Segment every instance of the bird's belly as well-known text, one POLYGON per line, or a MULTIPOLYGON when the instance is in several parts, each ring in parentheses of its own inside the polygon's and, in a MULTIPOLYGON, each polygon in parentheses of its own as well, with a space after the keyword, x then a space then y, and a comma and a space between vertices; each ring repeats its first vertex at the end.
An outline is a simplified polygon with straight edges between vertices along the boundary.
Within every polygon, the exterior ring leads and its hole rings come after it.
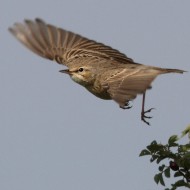
POLYGON ((105 100, 111 100, 112 98, 111 99, 109 92, 108 94, 107 90, 100 88, 89 86, 91 87, 86 87, 86 89, 97 97, 105 100))

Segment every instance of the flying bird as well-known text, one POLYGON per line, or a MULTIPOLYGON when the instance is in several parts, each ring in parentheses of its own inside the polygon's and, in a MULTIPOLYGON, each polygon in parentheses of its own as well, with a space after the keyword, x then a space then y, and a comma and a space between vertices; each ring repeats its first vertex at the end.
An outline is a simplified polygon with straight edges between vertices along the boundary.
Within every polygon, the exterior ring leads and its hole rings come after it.
POLYGON ((33 21, 31 20, 25 20, 24 23, 15 23, 13 27, 9 28, 9 31, 23 44, 32 51, 40 56, 57 62, 57 63, 65 65, 68 69, 62 70, 60 72, 68 74, 72 80, 86 88, 90 92, 99 98, 107 100, 113 100, 119 104, 120 108, 127 109, 131 109, 130 101, 134 100, 139 93, 143 95, 142 103, 141 118, 146 124, 150 124, 147 120, 152 117, 145 115, 153 109, 152 108, 145 111, 145 96, 146 90, 151 88, 151 83, 158 75, 168 73, 182 73, 186 71, 175 69, 170 69, 162 68, 140 64, 135 62, 124 54, 119 52, 119 51, 101 43, 89 39, 80 35, 46 23, 38 18, 33 21))

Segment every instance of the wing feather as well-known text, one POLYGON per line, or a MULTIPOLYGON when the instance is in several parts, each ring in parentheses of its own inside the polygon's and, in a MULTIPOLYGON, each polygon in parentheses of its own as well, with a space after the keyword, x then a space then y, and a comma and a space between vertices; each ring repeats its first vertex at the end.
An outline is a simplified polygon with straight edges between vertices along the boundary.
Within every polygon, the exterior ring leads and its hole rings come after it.
POLYGON ((23 24, 19 23, 15 24, 12 28, 9 29, 10 31, 18 40, 35 53, 43 57, 52 60, 56 60, 58 63, 67 65, 72 63, 72 60, 81 57, 94 57, 114 60, 120 63, 129 64, 135 64, 132 59, 128 58, 127 56, 112 48, 101 43, 96 42, 88 39, 72 32, 59 28, 49 24, 47 24, 43 21, 38 18, 34 20, 36 21, 26 20, 23 24))

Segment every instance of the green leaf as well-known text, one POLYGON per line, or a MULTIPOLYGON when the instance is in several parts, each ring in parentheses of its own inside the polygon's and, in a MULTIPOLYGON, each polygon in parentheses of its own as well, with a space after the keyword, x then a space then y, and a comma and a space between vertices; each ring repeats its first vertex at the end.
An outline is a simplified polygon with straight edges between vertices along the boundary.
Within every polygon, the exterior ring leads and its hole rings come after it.
MULTIPOLYGON (((181 145, 179 146, 179 150, 177 151, 182 152, 188 152, 190 149, 190 144, 184 144, 186 145, 181 145)), ((190 156, 190 153, 189 154, 190 156)))
POLYGON ((177 171, 176 173, 175 171, 174 177, 179 177, 184 175, 180 172, 178 171, 177 171))
POLYGON ((151 144, 146 147, 149 151, 153 152, 157 151, 157 149, 161 146, 158 144, 157 143, 155 140, 151 142, 151 144))
POLYGON ((162 174, 161 172, 159 175, 161 185, 165 186, 165 185, 162 174))
POLYGON ((190 169, 190 159, 189 158, 184 156, 184 168, 189 169, 190 169))
POLYGON ((190 159, 190 152, 187 152, 184 156, 185 159, 190 159))
POLYGON ((159 174, 156 174, 154 177, 154 182, 155 180, 156 184, 158 184, 160 180, 160 178, 159 174))
POLYGON ((165 177, 170 178, 170 167, 166 168, 168 169, 165 169, 164 173, 165 175, 165 177))
POLYGON ((189 143, 184 145, 188 151, 190 148, 190 144, 189 143))
POLYGON ((180 145, 178 149, 178 152, 182 153, 180 152, 186 152, 187 150, 185 146, 184 145, 180 145))
POLYGON ((160 174, 156 174, 154 177, 154 181, 158 184, 159 183, 164 186, 165 186, 165 184, 163 178, 162 173, 158 173, 160 174))
POLYGON ((183 132, 182 130, 182 134, 180 138, 184 137, 187 133, 188 134, 188 138, 190 138, 190 124, 183 132))
MULTIPOLYGON (((178 160, 178 165, 183 168, 185 168, 185 169, 190 169, 190 158, 189 158, 189 155, 186 156, 186 154, 183 157, 181 157, 181 159, 178 160)), ((189 153, 188 153, 189 154, 189 153)))
POLYGON ((189 183, 185 183, 187 184, 184 184, 184 186, 190 188, 190 184, 189 183))
POLYGON ((161 166, 159 166, 159 171, 162 172, 164 170, 165 166, 164 164, 161 166))
POLYGON ((169 138, 168 142, 169 146, 170 146, 179 139, 177 135, 173 135, 169 138))
POLYGON ((176 187, 186 186, 187 184, 184 180, 180 180, 178 181, 174 184, 176 187))
POLYGON ((158 144, 156 140, 155 140, 151 142, 151 145, 155 145, 158 144))
POLYGON ((164 145, 160 144, 152 144, 146 147, 151 153, 151 154, 155 154, 156 152, 156 154, 160 151, 165 151, 166 149, 166 147, 164 145))
POLYGON ((143 149, 145 150, 142 150, 139 156, 151 155, 149 154, 151 154, 150 151, 146 150, 148 149, 143 149))

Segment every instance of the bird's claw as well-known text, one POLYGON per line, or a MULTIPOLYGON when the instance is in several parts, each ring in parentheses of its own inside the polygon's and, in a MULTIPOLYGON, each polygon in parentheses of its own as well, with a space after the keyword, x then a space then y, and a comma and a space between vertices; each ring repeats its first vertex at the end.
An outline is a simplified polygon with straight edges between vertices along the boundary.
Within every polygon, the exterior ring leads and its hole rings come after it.
POLYGON ((146 122, 146 119, 150 119, 153 117, 151 116, 146 116, 145 114, 150 112, 154 109, 156 108, 150 108, 152 109, 148 109, 147 111, 142 111, 141 114, 141 120, 147 124, 147 125, 151 125, 150 124, 147 120, 146 122))
POLYGON ((148 113, 152 111, 152 110, 156 108, 151 108, 146 111, 144 111, 144 113, 148 113))

